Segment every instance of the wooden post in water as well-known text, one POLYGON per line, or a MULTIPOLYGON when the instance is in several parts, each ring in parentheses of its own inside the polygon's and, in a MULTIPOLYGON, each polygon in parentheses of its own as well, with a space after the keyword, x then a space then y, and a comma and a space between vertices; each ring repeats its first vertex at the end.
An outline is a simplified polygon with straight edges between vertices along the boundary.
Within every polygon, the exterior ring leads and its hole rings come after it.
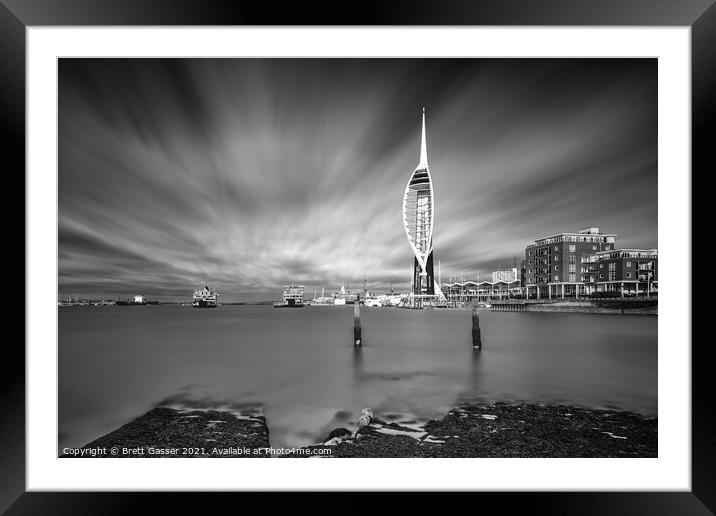
POLYGON ((360 313, 360 303, 359 305, 360 296, 358 295, 354 303, 354 346, 361 346, 362 344, 361 332, 360 313))
POLYGON ((479 318, 477 306, 473 306, 472 311, 472 341, 474 349, 480 350, 482 346, 481 337, 481 332, 479 322, 479 318))

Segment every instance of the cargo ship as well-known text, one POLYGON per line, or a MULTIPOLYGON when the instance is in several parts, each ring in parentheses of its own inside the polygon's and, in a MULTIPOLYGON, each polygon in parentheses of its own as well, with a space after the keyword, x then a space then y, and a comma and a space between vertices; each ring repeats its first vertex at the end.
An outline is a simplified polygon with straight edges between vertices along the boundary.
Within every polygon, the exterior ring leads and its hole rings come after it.
POLYGON ((218 291, 210 289, 206 284, 202 289, 195 290, 193 295, 192 306, 196 308, 215 308, 217 305, 218 291))
POLYGON ((304 286, 300 285, 298 286, 293 284, 284 287, 283 294, 283 301, 272 304, 275 308, 290 307, 304 307, 304 302, 303 298, 304 290, 304 286))

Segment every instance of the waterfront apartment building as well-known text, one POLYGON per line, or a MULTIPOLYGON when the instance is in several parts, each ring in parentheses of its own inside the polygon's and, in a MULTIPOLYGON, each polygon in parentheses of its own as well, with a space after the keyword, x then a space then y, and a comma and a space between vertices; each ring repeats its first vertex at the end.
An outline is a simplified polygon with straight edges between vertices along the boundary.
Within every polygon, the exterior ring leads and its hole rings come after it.
POLYGON ((603 293, 612 293, 619 296, 650 295, 658 293, 658 249, 616 249, 616 234, 601 233, 599 228, 591 227, 580 230, 576 233, 564 233, 536 240, 526 247, 525 254, 524 292, 527 299, 546 299, 570 297, 603 293))
POLYGON ((583 257, 582 270, 588 290, 592 292, 618 292, 621 296, 640 295, 644 294, 651 295, 658 292, 658 249, 620 249, 599 252, 583 257))
POLYGON ((515 281, 519 279, 517 268, 510 268, 512 269, 499 270, 492 272, 492 282, 495 283, 499 281, 504 282, 510 283, 515 281))
POLYGON ((451 281, 442 285, 442 290, 449 301, 464 302, 497 300, 524 297, 528 299, 558 299, 579 296, 602 295, 610 297, 625 297, 639 295, 655 295, 658 291, 658 249, 615 249, 617 234, 599 232, 599 228, 589 227, 573 233, 562 233, 536 240, 528 245, 519 272, 517 268, 493 273, 493 281, 467 280, 451 281), (507 273, 501 280, 497 273, 507 273))
POLYGON ((592 257, 601 252, 614 251, 617 235, 609 233, 601 233, 598 227, 588 227, 573 233, 562 233, 539 239, 526 246, 525 253, 525 294, 528 299, 560 297, 567 297, 590 294, 594 285, 587 286, 586 282, 589 277, 582 266, 587 257, 592 257))

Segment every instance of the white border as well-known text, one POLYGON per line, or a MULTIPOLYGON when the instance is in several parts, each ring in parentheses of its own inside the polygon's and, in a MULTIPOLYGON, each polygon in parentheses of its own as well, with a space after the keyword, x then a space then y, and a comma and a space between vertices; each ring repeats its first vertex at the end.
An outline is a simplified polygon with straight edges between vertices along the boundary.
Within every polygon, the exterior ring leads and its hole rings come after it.
POLYGON ((235 28, 114 28, 28 27, 27 32, 27 263, 27 490, 125 490, 342 489, 613 490, 690 490, 691 419, 690 378, 690 285, 678 279, 690 277, 690 27, 605 28, 501 27, 419 28, 235 28), (57 215, 57 119, 57 58, 61 56, 413 56, 520 57, 524 56, 593 57, 659 57, 659 209, 660 271, 679 271, 661 278, 659 330, 659 459, 365 459, 293 460, 123 459, 70 460, 57 458, 57 353, 56 349, 57 215))

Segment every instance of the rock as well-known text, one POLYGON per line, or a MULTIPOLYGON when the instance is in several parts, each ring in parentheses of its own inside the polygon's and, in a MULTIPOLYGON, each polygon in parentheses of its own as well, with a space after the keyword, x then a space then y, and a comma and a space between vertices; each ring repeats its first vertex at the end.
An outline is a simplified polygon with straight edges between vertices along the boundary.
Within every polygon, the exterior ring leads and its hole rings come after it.
MULTIPOLYGON (((211 452, 214 448, 227 449, 264 449, 269 447, 269 433, 264 416, 255 416, 238 418, 231 412, 208 410, 181 411, 166 407, 157 407, 117 429, 87 444, 83 448, 94 448, 141 449, 145 458, 162 457, 234 457, 238 455, 211 452), (174 449, 175 453, 158 453, 174 449), (159 452, 151 453, 150 448, 159 452)), ((265 453, 249 453, 241 456, 248 457, 268 457, 265 453)), ((114 458, 131 457, 122 451, 108 456, 114 458)))
POLYGON ((343 440, 343 439, 339 437, 335 437, 331 439, 330 439, 324 443, 324 445, 329 446, 334 446, 339 444, 344 441, 343 440))
POLYGON ((416 439, 412 434, 423 435, 412 427, 403 427, 395 422, 387 423, 374 416, 369 408, 360 415, 360 427, 352 438, 332 441, 340 446, 333 446, 331 457, 443 457, 447 458, 468 457, 491 457, 496 458, 521 457, 657 457, 658 441, 657 437, 658 423, 656 418, 647 418, 627 412, 592 410, 560 405, 546 406, 526 403, 516 404, 496 403, 489 405, 463 405, 451 411, 443 418, 429 421, 422 426, 423 432, 427 432, 423 439, 416 439), (573 415, 564 418, 565 413, 573 415))
POLYGON ((364 408, 361 413, 358 423, 360 427, 364 427, 370 424, 374 417, 372 410, 369 408, 364 408))
POLYGON ((350 430, 341 427, 333 430, 328 436, 325 441, 328 441, 334 438, 338 438, 343 439, 348 438, 352 436, 352 432, 350 430))
POLYGON ((369 425, 371 421, 371 418, 366 415, 361 415, 361 417, 359 419, 358 423, 360 427, 364 427, 369 425))

